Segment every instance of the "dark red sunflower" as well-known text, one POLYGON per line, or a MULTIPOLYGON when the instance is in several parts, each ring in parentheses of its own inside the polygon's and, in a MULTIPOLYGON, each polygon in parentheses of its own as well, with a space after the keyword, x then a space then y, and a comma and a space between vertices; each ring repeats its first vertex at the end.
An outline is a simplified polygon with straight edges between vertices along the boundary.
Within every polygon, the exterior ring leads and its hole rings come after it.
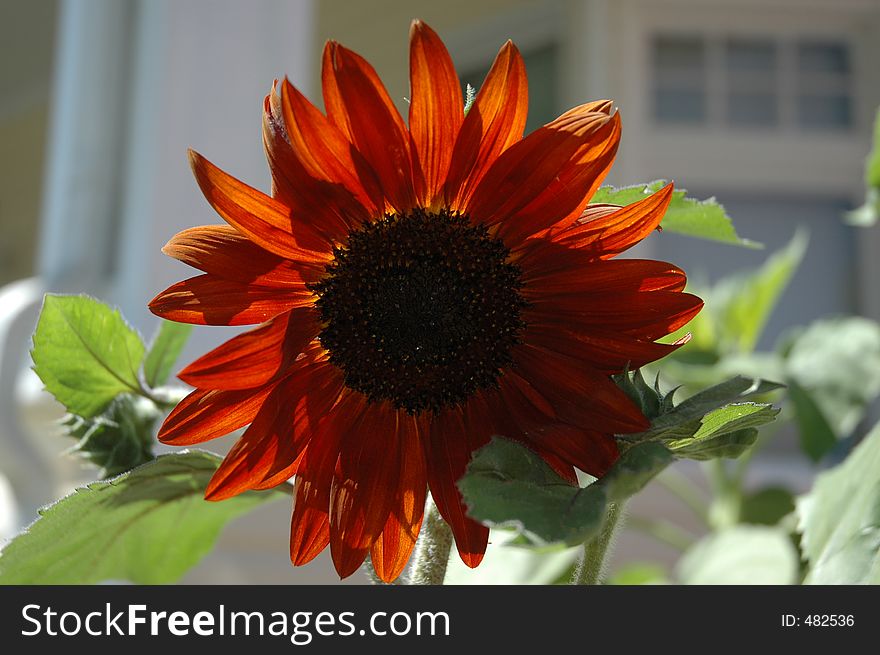
POLYGON ((703 303, 683 291, 686 275, 674 265, 657 261, 611 259, 656 229, 671 198, 672 185, 626 208, 586 205, 611 166, 620 137, 620 119, 609 100, 580 105, 523 138, 527 109, 527 80, 522 58, 513 43, 504 44, 467 115, 454 66, 439 36, 418 20, 411 28, 409 126, 404 123, 373 68, 360 56, 331 41, 324 50, 322 76, 325 114, 285 80, 264 99, 263 135, 272 178, 272 196, 259 192, 191 152, 195 176, 209 203, 229 225, 196 227, 175 235, 164 251, 205 273, 170 286, 149 304, 154 313, 169 320, 210 325, 260 324, 185 367, 179 378, 197 388, 167 417, 158 438, 172 445, 198 444, 250 424, 211 480, 205 496, 213 501, 296 478, 290 556, 297 566, 311 560, 329 544, 338 574, 350 576, 370 552, 377 574, 387 582, 397 577, 407 562, 420 529, 428 489, 453 532, 462 561, 473 568, 482 560, 489 530, 468 517, 456 484, 473 452, 497 433, 526 443, 567 479, 575 480, 574 467, 601 476, 619 455, 613 434, 642 431, 649 423, 609 376, 661 358, 677 346, 654 342, 691 320, 703 303))

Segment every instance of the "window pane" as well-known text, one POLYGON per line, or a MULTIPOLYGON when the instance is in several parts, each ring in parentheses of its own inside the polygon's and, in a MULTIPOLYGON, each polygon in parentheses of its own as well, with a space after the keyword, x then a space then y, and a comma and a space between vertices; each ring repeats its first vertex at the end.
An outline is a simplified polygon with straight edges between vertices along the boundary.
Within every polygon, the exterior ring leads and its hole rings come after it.
POLYGON ((706 118, 706 109, 705 94, 700 90, 656 88, 654 99, 654 115, 657 120, 664 123, 703 123, 706 118))
POLYGON ((653 64, 654 80, 653 115, 658 122, 676 124, 692 124, 705 122, 707 113, 706 88, 706 49, 702 38, 687 36, 660 36, 653 41, 653 64))
POLYGON ((775 74, 776 64, 776 46, 772 41, 731 39, 727 44, 726 53, 726 63, 729 72, 735 74, 739 72, 775 74))
POLYGON ((798 109, 800 126, 810 128, 846 128, 852 124, 852 105, 850 96, 846 94, 816 95, 803 94, 799 96, 798 109))
POLYGON ((775 126, 778 121, 777 98, 774 93, 763 93, 731 92, 728 98, 728 121, 731 125, 742 126, 775 126))
POLYGON ((835 42, 800 42, 798 46, 798 72, 809 74, 816 73, 848 74, 850 69, 849 51, 845 43, 835 42))
POLYGON ((654 45, 654 67, 656 73, 687 73, 695 75, 701 75, 705 64, 705 47, 703 41, 698 37, 681 37, 663 36, 656 39, 654 45))

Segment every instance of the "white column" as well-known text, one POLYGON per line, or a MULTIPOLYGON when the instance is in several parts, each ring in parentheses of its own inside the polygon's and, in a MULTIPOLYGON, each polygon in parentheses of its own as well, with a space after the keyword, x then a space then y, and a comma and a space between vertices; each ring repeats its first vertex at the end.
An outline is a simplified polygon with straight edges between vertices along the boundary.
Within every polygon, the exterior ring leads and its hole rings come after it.
POLYGON ((266 0, 256 3, 231 0, 153 0, 140 2, 134 46, 136 62, 132 70, 131 105, 128 120, 122 223, 118 237, 112 298, 131 322, 149 333, 157 321, 146 309, 147 302, 168 284, 197 273, 161 254, 160 249, 175 232, 195 225, 221 222, 204 200, 188 167, 187 148, 194 148, 226 170, 250 184, 268 191, 268 173, 261 140, 262 101, 275 79, 287 75, 295 85, 307 91, 320 63, 312 56, 313 4, 311 0, 266 0))
POLYGON ((59 24, 48 141, 47 166, 37 270, 49 289, 96 291, 96 281, 109 271, 115 235, 113 227, 119 216, 121 172, 127 104, 126 79, 129 63, 128 39, 132 29, 133 2, 117 0, 67 0, 60 4, 59 24))

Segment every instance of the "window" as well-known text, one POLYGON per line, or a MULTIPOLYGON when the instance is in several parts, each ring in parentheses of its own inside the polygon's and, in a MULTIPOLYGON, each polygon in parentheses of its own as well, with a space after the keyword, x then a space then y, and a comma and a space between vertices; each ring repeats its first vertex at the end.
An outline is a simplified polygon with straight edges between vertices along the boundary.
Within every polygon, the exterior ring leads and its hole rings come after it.
POLYGON ((804 38, 788 41, 762 37, 745 37, 735 36, 710 38, 702 35, 659 35, 653 40, 652 55, 653 101, 652 114, 655 122, 666 125, 705 126, 757 129, 792 129, 808 131, 849 129, 853 123, 852 73, 848 43, 837 40, 813 40, 804 38))

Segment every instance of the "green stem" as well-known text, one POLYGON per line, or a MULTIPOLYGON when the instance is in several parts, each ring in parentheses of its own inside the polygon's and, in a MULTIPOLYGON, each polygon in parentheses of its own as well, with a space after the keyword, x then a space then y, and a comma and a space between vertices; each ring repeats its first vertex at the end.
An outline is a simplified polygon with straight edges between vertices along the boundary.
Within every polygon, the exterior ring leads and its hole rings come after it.
POLYGON ((425 517, 416 546, 410 578, 410 585, 443 585, 453 540, 452 532, 449 526, 440 515, 433 501, 429 496, 425 511, 425 517))
POLYGON ((640 531, 652 537, 658 541, 666 544, 678 550, 683 551, 690 547, 695 542, 695 537, 686 531, 676 525, 665 521, 653 520, 642 517, 630 516, 627 522, 628 528, 632 528, 640 531))
POLYGON ((715 499, 710 509, 709 518, 710 526, 717 530, 733 526, 739 522, 742 500, 742 495, 738 480, 734 476, 730 476, 724 462, 720 458, 707 461, 707 474, 714 491, 715 499))
POLYGON ((585 542, 583 548, 583 554, 574 573, 571 584, 582 585, 597 585, 603 582, 606 566, 607 554, 610 546, 613 542, 621 519, 624 513, 624 503, 610 503, 604 521, 599 533, 592 539, 585 542))
POLYGON ((708 521, 708 503, 695 484, 691 482, 688 478, 671 468, 667 468, 656 478, 658 483, 678 498, 699 518, 705 523, 708 521))

